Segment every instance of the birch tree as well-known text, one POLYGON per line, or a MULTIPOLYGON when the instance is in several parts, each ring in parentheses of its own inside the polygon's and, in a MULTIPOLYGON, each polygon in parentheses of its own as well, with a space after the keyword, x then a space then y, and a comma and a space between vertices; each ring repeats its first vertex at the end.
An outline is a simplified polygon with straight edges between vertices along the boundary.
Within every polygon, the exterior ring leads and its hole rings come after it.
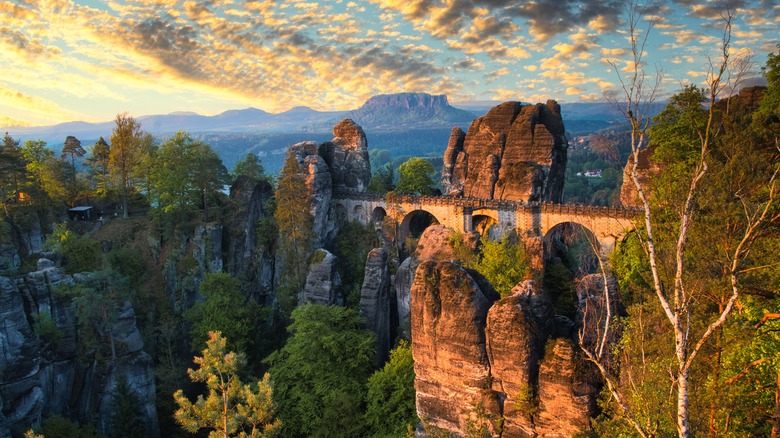
MULTIPOLYGON (((629 125, 631 134, 631 155, 629 159, 629 177, 638 192, 640 212, 641 244, 649 265, 650 289, 672 334, 673 365, 669 371, 672 382, 671 392, 675 399, 675 415, 677 432, 680 437, 689 437, 693 434, 690 422, 691 372, 698 365, 697 357, 729 318, 743 292, 741 282, 753 246, 768 226, 780 218, 777 209, 777 184, 778 164, 770 160, 758 173, 764 180, 753 179, 749 185, 731 184, 730 201, 735 208, 727 220, 729 241, 716 248, 721 262, 723 282, 700 283, 692 266, 691 247, 698 243, 691 240, 692 236, 706 238, 704 233, 693 234, 693 230, 702 226, 703 208, 707 200, 703 198, 711 179, 715 151, 722 139, 723 121, 729 117, 729 103, 715 105, 726 91, 737 89, 738 81, 747 68, 745 60, 734 57, 730 44, 733 10, 722 11, 723 31, 718 61, 710 61, 707 83, 703 91, 706 100, 701 120, 692 120, 691 127, 696 146, 687 170, 678 176, 680 199, 664 199, 655 204, 647 185, 639 176, 640 154, 648 144, 649 110, 656 98, 661 76, 648 77, 644 69, 644 47, 654 23, 648 19, 646 29, 638 28, 645 18, 643 7, 635 2, 628 9, 628 32, 632 55, 627 74, 612 61, 621 86, 620 102, 614 101, 629 125), (715 312, 701 304, 703 300, 712 296, 723 297, 715 312)), ((599 369, 619 410, 642 437, 652 436, 655 432, 652 424, 641 423, 622 393, 616 377, 610 368, 605 350, 612 335, 608 314, 605 323, 599 326, 599 337, 595 344, 582 348, 586 355, 599 369)), ((605 289, 606 309, 610 309, 609 294, 605 289)))

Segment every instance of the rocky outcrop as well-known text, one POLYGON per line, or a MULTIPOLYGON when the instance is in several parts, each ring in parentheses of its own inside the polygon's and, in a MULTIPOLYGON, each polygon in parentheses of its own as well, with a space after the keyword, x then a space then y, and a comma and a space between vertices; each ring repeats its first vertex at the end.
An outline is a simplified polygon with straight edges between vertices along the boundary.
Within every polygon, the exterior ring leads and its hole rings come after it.
POLYGON ((305 177, 313 223, 312 232, 315 239, 314 247, 323 247, 333 240, 337 231, 336 213, 330 210, 330 204, 334 191, 344 191, 358 193, 366 191, 371 175, 367 141, 363 129, 348 118, 334 126, 334 139, 328 142, 320 143, 309 141, 298 143, 291 147, 289 153, 293 154, 298 165, 297 171, 305 177))
POLYGON ((339 289, 341 285, 341 278, 338 272, 337 261, 337 257, 326 250, 322 249, 318 249, 313 256, 313 260, 309 266, 306 283, 299 302, 329 305, 337 304, 339 299, 339 289))
POLYGON ((376 334, 376 363, 381 366, 389 357, 392 339, 391 327, 390 276, 388 266, 389 252, 383 248, 375 248, 369 252, 365 267, 365 273, 360 298, 360 313, 366 320, 366 326, 376 334))
MULTIPOLYGON (((455 231, 440 224, 435 224, 425 229, 418 242, 417 248, 412 256, 405 259, 397 269, 393 284, 395 292, 401 337, 408 340, 411 335, 410 330, 411 324, 409 319, 411 308, 411 289, 417 267, 423 260, 458 260, 459 256, 453 246, 452 239, 455 231)), ((467 233, 462 236, 465 248, 471 251, 475 250, 479 237, 478 233, 467 233)))
MULTIPOLYGON (((154 437, 159 435, 155 402, 156 393, 152 359, 144 350, 143 340, 136 326, 135 314, 129 302, 122 302, 115 310, 116 318, 111 327, 115 349, 104 345, 85 350, 76 334, 76 319, 70 297, 52 292, 58 285, 73 284, 74 280, 49 260, 41 259, 38 264, 39 270, 12 281, 0 276, 0 315, 5 323, 0 329, 0 396, 3 402, 0 429, 23 430, 40 421, 42 415, 60 414, 82 422, 95 421, 101 430, 106 431, 109 420, 114 411, 112 404, 112 390, 119 376, 124 376, 143 402, 141 408, 147 428, 144 435, 154 437), (90 356, 95 349, 114 351, 114 357, 99 359, 90 356), (35 333, 32 328, 35 321, 43 321, 47 328, 42 332, 35 333)), ((79 281, 90 282, 90 275, 78 274, 79 281)))
POLYGON ((506 297, 493 304, 488 313, 486 330, 488 356, 492 378, 492 390, 500 396, 504 421, 502 437, 534 436, 533 414, 535 409, 535 389, 538 365, 544 339, 533 315, 529 310, 523 297, 518 295, 506 297))
MULTIPOLYGON (((655 146, 651 145, 638 153, 638 162, 636 168, 638 179, 646 196, 650 196, 650 187, 649 183, 652 178, 660 173, 661 168, 658 164, 653 162, 652 156, 655 150, 655 146)), ((623 182, 621 187, 620 204, 626 207, 636 207, 641 205, 638 191, 632 177, 634 162, 633 154, 631 155, 624 169, 623 182)))
POLYGON ((334 139, 323 144, 322 155, 329 167, 332 179, 332 186, 334 190, 339 191, 365 192, 371 177, 371 172, 366 135, 362 128, 350 119, 344 119, 333 128, 334 139))
MULTIPOLYGON (((270 304, 270 298, 272 294, 274 275, 274 258, 271 252, 274 235, 258 235, 258 223, 267 220, 273 214, 269 210, 268 201, 274 197, 273 187, 266 181, 257 182, 245 177, 241 176, 236 181, 231 188, 231 198, 235 203, 237 210, 225 227, 224 237, 227 241, 225 245, 225 270, 235 277, 245 279, 249 285, 246 293, 258 302, 270 304)), ((270 228, 262 231, 270 232, 270 228)))
POLYGON ((493 435, 501 415, 497 397, 492 389, 490 367, 486 345, 485 327, 491 303, 469 274, 455 262, 427 260, 418 266, 411 292, 412 296, 411 328, 418 416, 429 427, 460 433, 472 425, 485 426, 493 435))
POLYGON ((551 341, 546 350, 545 356, 539 366, 538 388, 539 400, 538 414, 535 419, 536 432, 539 436, 556 437, 569 437, 590 427, 590 419, 595 413, 597 389, 590 382, 594 382, 597 376, 587 373, 587 364, 581 359, 576 347, 571 340, 560 338, 551 341))
POLYGON ((524 105, 518 102, 506 102, 491 109, 486 115, 474 120, 465 136, 460 129, 453 129, 444 158, 442 181, 443 192, 451 195, 492 199, 561 202, 568 145, 566 138, 559 105, 550 99, 546 104, 524 105))

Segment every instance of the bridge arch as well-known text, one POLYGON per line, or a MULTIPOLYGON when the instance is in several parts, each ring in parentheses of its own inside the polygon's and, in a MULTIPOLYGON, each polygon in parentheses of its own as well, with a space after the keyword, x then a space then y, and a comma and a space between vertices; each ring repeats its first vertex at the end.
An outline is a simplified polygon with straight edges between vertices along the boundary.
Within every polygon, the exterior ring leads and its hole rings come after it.
POLYGON ((405 215, 400 225, 400 241, 404 242, 407 237, 419 238, 423 231, 429 226, 440 223, 438 219, 431 213, 425 210, 420 209, 414 210, 405 215))
POLYGON ((602 244, 595 234, 586 226, 576 222, 562 222, 551 227, 543 237, 545 267, 551 259, 567 257, 565 265, 577 275, 592 273, 598 268, 598 262, 597 255, 603 253, 602 244), (574 272, 575 267, 580 272, 574 272))
POLYGON ((378 206, 373 209, 371 216, 371 219, 374 224, 376 224, 380 223, 384 221, 387 215, 387 211, 382 207, 378 206))
POLYGON ((367 223, 366 218, 366 213, 365 208, 361 205, 357 205, 353 208, 352 217, 352 221, 356 221, 363 224, 367 223))
POLYGON ((337 203, 334 206, 335 217, 338 222, 338 223, 342 223, 346 222, 348 218, 347 209, 343 204, 337 203))

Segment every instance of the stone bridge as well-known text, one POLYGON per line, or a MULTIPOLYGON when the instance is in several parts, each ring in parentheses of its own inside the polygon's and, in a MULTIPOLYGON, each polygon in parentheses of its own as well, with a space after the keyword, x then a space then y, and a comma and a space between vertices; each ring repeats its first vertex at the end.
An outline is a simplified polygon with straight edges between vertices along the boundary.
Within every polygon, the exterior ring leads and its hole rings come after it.
POLYGON ((438 223, 462 232, 478 231, 482 235, 494 225, 498 225, 499 232, 514 230, 520 235, 543 238, 547 237, 551 231, 564 224, 576 224, 582 226, 597 240, 602 254, 610 254, 617 243, 635 228, 634 220, 638 217, 638 210, 612 207, 599 207, 574 204, 530 203, 514 201, 441 196, 381 195, 361 193, 334 193, 331 203, 340 218, 365 224, 378 224, 390 217, 398 226, 396 233, 398 240, 403 242, 407 236, 418 237, 427 226, 438 223))

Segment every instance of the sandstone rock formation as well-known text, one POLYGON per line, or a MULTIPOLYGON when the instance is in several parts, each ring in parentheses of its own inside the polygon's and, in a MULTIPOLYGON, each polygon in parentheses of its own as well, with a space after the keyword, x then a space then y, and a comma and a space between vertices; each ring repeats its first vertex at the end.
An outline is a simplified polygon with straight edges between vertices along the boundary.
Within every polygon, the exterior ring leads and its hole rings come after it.
POLYGON ((301 303, 310 303, 328 305, 337 304, 339 296, 339 289, 341 285, 341 278, 338 272, 336 256, 324 249, 318 249, 313 256, 313 260, 309 267, 305 286, 299 301, 301 303))
POLYGON ((348 113, 347 117, 357 121, 363 126, 375 130, 388 130, 395 131, 400 124, 408 128, 422 128, 443 127, 448 128, 454 125, 470 123, 474 118, 473 113, 450 106, 446 95, 432 95, 425 93, 399 93, 372 96, 358 109, 348 113))
POLYGON ((539 410, 535 420, 536 432, 539 436, 558 437, 569 437, 582 430, 587 430, 590 426, 590 419, 595 413, 595 405, 597 390, 590 382, 596 379, 596 375, 589 375, 584 371, 586 365, 577 352, 577 348, 571 340, 561 338, 553 340, 539 366, 538 388, 539 400, 539 410))
MULTIPOLYGON (((650 188, 649 183, 652 177, 660 173, 661 167, 652 161, 652 156, 656 147, 652 145, 644 149, 639 152, 637 168, 636 169, 638 178, 641 185, 646 196, 650 196, 650 188)), ((639 199, 639 195, 631 175, 632 170, 634 165, 633 156, 629 156, 628 161, 624 169, 623 182, 621 187, 620 204, 626 207, 635 207, 640 206, 641 202, 639 199)))
POLYGON ((568 145, 560 112, 560 106, 552 99, 545 104, 523 105, 518 102, 506 102, 491 109, 486 115, 474 120, 466 134, 458 128, 453 129, 445 155, 442 173, 443 193, 458 196, 526 201, 542 201, 561 202, 568 145))
MULTIPOLYGON (((122 302, 116 310, 117 318, 110 328, 114 338, 116 357, 112 360, 86 360, 78 354, 80 347, 76 332, 76 318, 69 298, 56 296, 52 291, 57 285, 74 283, 74 279, 49 260, 41 259, 38 264, 39 269, 13 281, 0 276, 0 316, 4 322, 0 330, 0 398, 2 402, 2 415, 0 419, 0 430, 23 430, 40 421, 42 415, 60 414, 83 422, 94 421, 103 432, 107 430, 109 420, 114 411, 111 392, 120 376, 124 376, 142 401, 143 421, 147 428, 144 432, 146 436, 155 437, 159 435, 155 402, 156 393, 152 359, 144 350, 143 340, 136 324, 134 311, 129 302, 122 302), (37 318, 51 318, 60 335, 55 339, 40 338, 33 332, 31 324, 37 318)), ((88 275, 78 275, 76 281, 88 281, 88 275)))
MULTIPOLYGON (((453 248, 451 239, 454 234, 453 230, 439 224, 435 224, 425 229, 420 237, 415 253, 403 261, 397 270, 394 278, 393 285, 395 292, 401 337, 405 339, 411 339, 410 329, 411 325, 409 317, 411 309, 411 289, 417 267, 423 260, 457 260, 458 256, 453 248)), ((475 249, 479 236, 476 232, 463 235, 465 246, 471 250, 475 249)))
POLYGON ((274 261, 270 245, 273 236, 257 236, 257 225, 259 221, 269 218, 272 213, 268 207, 268 202, 274 195, 273 187, 266 181, 256 182, 243 176, 238 178, 231 188, 230 196, 237 206, 237 210, 225 228, 224 237, 226 241, 225 268, 231 275, 245 279, 250 285, 248 295, 253 296, 258 302, 270 304, 270 298, 273 287, 274 261))
MULTIPOLYGON (((510 295, 499 299, 490 285, 477 273, 461 267, 451 245, 452 232, 439 224, 427 228, 419 240, 418 252, 403 263, 396 276, 396 289, 412 275, 410 309, 411 336, 415 364, 418 416, 422 419, 428 433, 437 428, 460 438, 478 430, 494 437, 570 436, 589 427, 590 418, 594 415, 598 376, 587 366, 574 342, 577 327, 567 318, 555 315, 550 299, 535 280, 525 280, 513 288, 510 295)), ((595 311, 596 307, 592 300, 598 300, 598 275, 582 281, 583 312, 595 311)), ((614 296, 613 305, 619 302, 619 296, 614 296)))
POLYGON ((486 427, 494 435, 495 428, 494 420, 499 420, 501 415, 497 399, 491 388, 490 366, 486 346, 485 325, 491 303, 468 273, 453 261, 423 261, 418 267, 411 292, 412 296, 411 330, 412 334, 418 416, 430 427, 453 431, 465 431, 470 423, 476 423, 486 427))
POLYGON ((388 359, 392 341, 391 322, 390 283, 390 276, 388 266, 389 252, 383 248, 375 248, 369 252, 365 267, 365 273, 360 298, 360 313, 366 320, 367 327, 376 333, 376 355, 377 365, 382 365, 388 359))
POLYGON ((334 139, 323 144, 323 156, 331 171, 333 189, 339 191, 347 191, 362 192, 366 190, 371 177, 371 172, 368 151, 368 145, 365 133, 362 128, 350 119, 344 119, 333 128, 334 139))
POLYGON ((502 437, 521 437, 534 435, 533 413, 534 409, 534 390, 544 338, 533 315, 529 310, 523 297, 518 295, 506 297, 493 304, 488 313, 486 330, 487 338, 487 348, 492 378, 492 389, 500 396, 504 421, 502 437))
POLYGON ((309 141, 298 143, 292 146, 289 153, 293 154, 299 167, 298 171, 305 176, 311 212, 314 222, 312 232, 316 240, 315 247, 322 247, 333 240, 337 231, 336 216, 335 212, 330 210, 330 204, 334 191, 343 191, 359 193, 365 192, 371 177, 367 140, 361 127, 348 118, 335 125, 333 130, 335 138, 328 142, 320 143, 309 141))

